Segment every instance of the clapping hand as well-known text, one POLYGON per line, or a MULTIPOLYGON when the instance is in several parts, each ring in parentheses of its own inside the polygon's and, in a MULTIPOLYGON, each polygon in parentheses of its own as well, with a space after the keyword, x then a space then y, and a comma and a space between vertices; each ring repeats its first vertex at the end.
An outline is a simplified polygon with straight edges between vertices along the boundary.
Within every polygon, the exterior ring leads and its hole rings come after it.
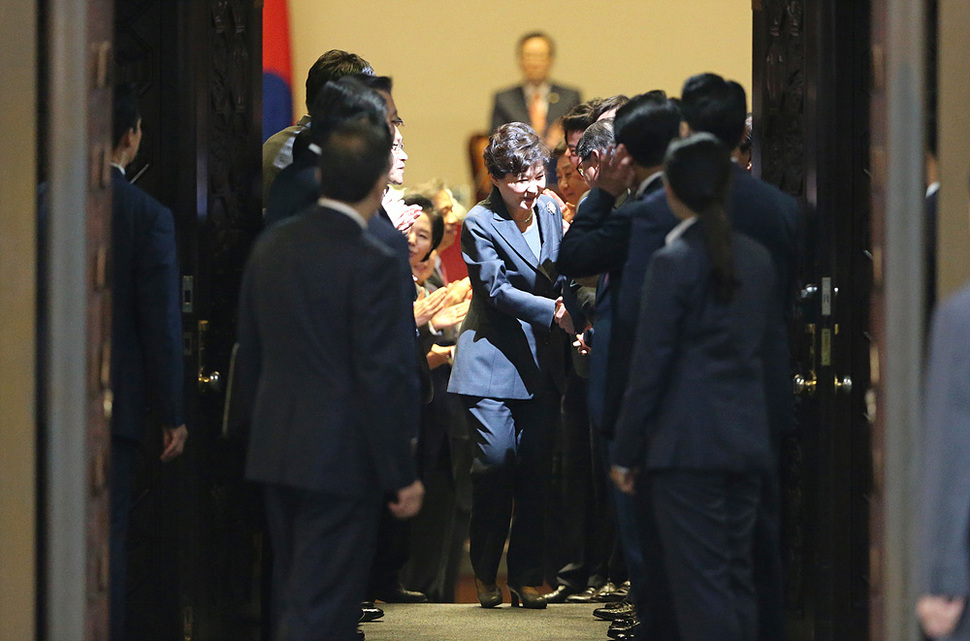
POLYGON ((469 277, 466 277, 460 280, 451 282, 446 286, 448 291, 448 305, 454 305, 464 301, 470 300, 472 291, 469 277))
POLYGON ((426 324, 440 311, 444 308, 447 301, 447 289, 441 288, 429 294, 422 288, 421 292, 413 305, 415 321, 416 325, 420 327, 426 324))
POLYGON ((406 205, 400 194, 389 189, 384 194, 382 198, 382 205, 389 218, 396 228, 403 233, 407 234, 416 219, 421 215, 422 211, 420 205, 406 205))
POLYGON ((461 323, 466 316, 470 305, 469 300, 452 305, 446 306, 434 315, 430 322, 433 330, 438 331, 452 327, 461 323))

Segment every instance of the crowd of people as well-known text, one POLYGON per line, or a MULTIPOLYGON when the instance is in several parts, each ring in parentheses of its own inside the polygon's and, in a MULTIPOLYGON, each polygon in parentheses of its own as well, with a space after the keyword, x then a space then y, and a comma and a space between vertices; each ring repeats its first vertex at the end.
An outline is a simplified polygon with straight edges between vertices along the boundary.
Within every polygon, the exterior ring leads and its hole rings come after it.
POLYGON ((401 191, 407 155, 391 82, 357 55, 333 49, 315 63, 307 79, 308 116, 264 143, 265 230, 253 249, 242 284, 236 376, 250 426, 246 476, 263 487, 273 555, 271 623, 275 640, 363 638, 359 623, 384 615, 377 602, 453 601, 466 538, 480 606, 493 609, 506 600, 498 569, 505 553, 510 605, 542 610, 550 603, 597 603, 594 616, 611 621, 610 639, 783 639, 776 448, 793 423, 786 322, 797 251, 798 209, 794 199, 750 176, 740 155, 746 132, 746 96, 740 85, 710 73, 690 77, 677 100, 659 90, 582 102, 578 92, 547 80, 554 50, 549 36, 531 32, 518 45, 526 84, 495 95, 494 130, 483 153, 492 192, 459 220, 457 201, 442 184, 401 191), (465 276, 450 274, 442 255, 455 244, 458 225, 465 276))

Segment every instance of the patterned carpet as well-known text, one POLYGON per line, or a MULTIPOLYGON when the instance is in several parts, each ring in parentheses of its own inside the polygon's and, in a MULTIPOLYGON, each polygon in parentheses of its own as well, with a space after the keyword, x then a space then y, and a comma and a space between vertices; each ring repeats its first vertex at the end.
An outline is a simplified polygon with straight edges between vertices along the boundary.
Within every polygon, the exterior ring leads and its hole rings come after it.
POLYGON ((506 602, 498 608, 488 611, 475 604, 383 604, 386 615, 380 620, 362 625, 368 641, 604 641, 609 624, 591 617, 593 606, 577 604, 550 605, 546 610, 526 610, 510 607, 506 593, 506 602))

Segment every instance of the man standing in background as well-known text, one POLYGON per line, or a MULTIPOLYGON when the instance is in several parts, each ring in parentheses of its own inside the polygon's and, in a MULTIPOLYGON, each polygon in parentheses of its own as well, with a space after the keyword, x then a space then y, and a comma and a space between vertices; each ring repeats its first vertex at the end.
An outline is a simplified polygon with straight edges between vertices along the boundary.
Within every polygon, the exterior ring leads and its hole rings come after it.
POLYGON ((576 89, 551 83, 549 75, 555 56, 554 42, 546 33, 535 31, 521 37, 518 44, 518 61, 523 74, 523 82, 495 94, 492 114, 491 129, 493 133, 500 125, 512 122, 528 123, 552 150, 563 138, 562 127, 556 122, 570 109, 581 102, 580 93, 576 89))

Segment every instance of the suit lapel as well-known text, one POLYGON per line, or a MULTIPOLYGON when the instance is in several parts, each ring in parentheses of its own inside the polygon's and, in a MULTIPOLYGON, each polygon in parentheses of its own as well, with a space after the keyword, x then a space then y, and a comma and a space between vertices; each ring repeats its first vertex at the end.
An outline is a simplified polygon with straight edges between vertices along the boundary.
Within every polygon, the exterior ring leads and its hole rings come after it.
MULTIPOLYGON (((493 187, 485 206, 493 212, 493 224, 497 232, 520 257, 531 267, 540 273, 539 262, 509 213, 497 189, 493 187)), ((538 216, 540 220, 541 225, 541 216, 538 216)))
POLYGON ((550 259, 550 255, 555 237, 555 230, 552 223, 555 217, 555 205, 549 200, 544 201, 540 199, 537 203, 536 207, 537 211, 536 215, 540 228, 540 233, 542 240, 539 259, 539 265, 543 264, 550 259))

